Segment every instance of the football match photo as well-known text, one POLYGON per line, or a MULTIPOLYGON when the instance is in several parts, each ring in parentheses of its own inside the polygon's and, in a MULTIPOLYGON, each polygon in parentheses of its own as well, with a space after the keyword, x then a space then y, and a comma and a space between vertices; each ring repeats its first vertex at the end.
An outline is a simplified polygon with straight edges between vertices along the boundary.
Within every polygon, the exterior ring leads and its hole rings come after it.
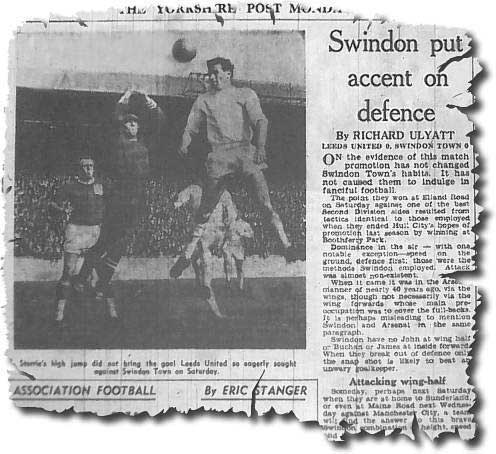
POLYGON ((305 34, 301 32, 199 31, 144 31, 46 33, 42 27, 16 35, 15 86, 14 253, 14 349, 306 349, 306 146, 305 34))

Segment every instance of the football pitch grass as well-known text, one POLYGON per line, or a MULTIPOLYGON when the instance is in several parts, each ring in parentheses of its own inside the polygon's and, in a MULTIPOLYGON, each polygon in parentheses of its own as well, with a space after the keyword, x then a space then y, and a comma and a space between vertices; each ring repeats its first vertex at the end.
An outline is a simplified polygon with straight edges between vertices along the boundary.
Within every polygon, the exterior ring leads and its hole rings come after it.
POLYGON ((67 302, 64 321, 59 327, 55 321, 55 282, 14 282, 14 348, 19 349, 302 349, 306 347, 306 328, 305 277, 274 277, 270 278, 249 278, 245 280, 245 291, 227 289, 223 279, 213 280, 213 286, 219 307, 228 317, 224 319, 217 318, 195 288, 194 280, 187 279, 171 280, 137 280, 113 281, 113 285, 119 316, 118 320, 111 320, 105 303, 96 301, 92 295, 77 295, 67 302))

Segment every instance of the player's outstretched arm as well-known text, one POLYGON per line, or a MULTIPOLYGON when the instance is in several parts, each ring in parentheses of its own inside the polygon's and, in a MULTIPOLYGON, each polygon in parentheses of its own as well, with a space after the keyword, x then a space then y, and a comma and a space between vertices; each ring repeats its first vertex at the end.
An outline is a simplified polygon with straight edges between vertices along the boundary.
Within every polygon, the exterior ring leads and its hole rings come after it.
POLYGON ((153 110, 158 108, 158 106, 156 102, 150 96, 144 92, 138 92, 142 94, 143 94, 145 98, 146 106, 149 110, 153 110))
POLYGON ((144 95, 146 108, 154 114, 157 120, 164 120, 165 122, 165 116, 162 110, 158 105, 156 101, 143 91, 139 91, 136 93, 140 93, 144 95))
POLYGON ((265 163, 266 159, 266 152, 265 147, 267 135, 268 125, 268 121, 265 117, 257 121, 254 128, 254 138, 256 149, 254 160, 256 164, 261 164, 265 163))
POLYGON ((149 121, 149 132, 152 134, 159 134, 161 130, 165 125, 166 121, 165 115, 163 111, 158 105, 156 101, 143 91, 139 91, 145 98, 145 105, 148 110, 150 114, 149 121))
POLYGON ((123 104, 128 104, 129 102, 129 100, 133 92, 130 88, 126 90, 126 91, 121 97, 118 102, 118 103, 123 104))
POLYGON ((129 100, 133 92, 131 89, 128 89, 121 97, 116 104, 114 112, 114 120, 120 124, 124 118, 125 115, 129 113, 129 100))
POLYGON ((193 135, 199 134, 201 127, 205 120, 204 115, 201 108, 201 97, 198 97, 195 101, 191 109, 190 113, 188 117, 186 126, 183 134, 181 144, 178 151, 179 155, 185 157, 188 153, 188 148, 191 143, 193 135))

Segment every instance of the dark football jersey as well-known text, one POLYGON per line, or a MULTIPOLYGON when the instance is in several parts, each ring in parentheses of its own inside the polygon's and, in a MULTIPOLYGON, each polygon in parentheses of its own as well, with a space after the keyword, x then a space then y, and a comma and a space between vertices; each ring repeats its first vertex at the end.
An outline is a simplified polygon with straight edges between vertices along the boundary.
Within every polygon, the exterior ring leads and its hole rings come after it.
POLYGON ((56 198, 56 202, 59 206, 63 201, 69 201, 71 205, 72 209, 69 222, 78 225, 100 225, 103 220, 105 208, 104 195, 104 189, 102 184, 97 182, 86 184, 78 181, 73 183, 68 183, 62 186, 58 192, 56 198))
POLYGON ((115 156, 116 176, 118 180, 143 180, 148 177, 150 170, 148 150, 143 144, 138 141, 129 140, 121 136, 118 142, 115 152, 115 156))
POLYGON ((114 183, 111 196, 112 204, 118 203, 143 204, 145 184, 150 172, 149 157, 148 148, 138 141, 129 140, 121 136, 114 151, 113 157, 114 175, 114 183))

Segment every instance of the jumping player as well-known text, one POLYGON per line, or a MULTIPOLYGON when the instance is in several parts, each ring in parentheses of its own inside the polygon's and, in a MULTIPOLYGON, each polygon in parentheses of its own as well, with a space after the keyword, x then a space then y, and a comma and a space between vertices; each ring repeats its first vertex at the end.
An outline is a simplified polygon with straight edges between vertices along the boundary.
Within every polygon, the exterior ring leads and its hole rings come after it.
POLYGON ((193 136, 200 133, 202 126, 206 126, 207 138, 212 150, 208 155, 206 164, 207 180, 197 218, 197 225, 193 234, 193 239, 170 271, 170 276, 177 279, 189 265, 194 251, 211 213, 217 204, 223 189, 222 178, 236 172, 247 178, 255 197, 261 206, 264 216, 274 228, 283 246, 287 260, 293 260, 293 250, 284 230, 280 217, 273 209, 266 180, 262 170, 267 168, 265 147, 268 122, 262 111, 259 100, 255 92, 249 88, 238 88, 232 85, 234 67, 229 59, 217 57, 207 61, 208 72, 210 76, 211 88, 208 92, 199 95, 192 107, 183 136, 179 154, 186 157, 193 136))
MULTIPOLYGON (((68 201, 72 208, 69 220, 65 230, 64 253, 63 274, 57 285, 56 292, 57 305, 56 322, 62 322, 64 318, 64 312, 68 299, 71 297, 79 259, 85 252, 96 244, 100 234, 100 228, 104 215, 104 192, 102 184, 95 182, 94 171, 94 160, 88 157, 82 157, 79 161, 79 171, 75 182, 63 185, 56 195, 55 201, 50 202, 50 207, 62 212, 65 211, 63 203, 68 201)), ((116 314, 114 305, 109 305, 110 316, 115 318, 116 314)))
MULTIPOLYGON (((209 250, 214 248, 220 251, 224 244, 224 240, 229 227, 233 223, 238 219, 238 213, 233 201, 231 195, 227 190, 223 190, 215 207, 203 227, 201 237, 197 239, 194 238, 186 247, 186 249, 194 249, 191 255, 192 259, 192 263, 197 280, 197 284, 201 286, 198 276, 201 274, 199 268, 198 255, 200 248, 198 246, 200 242, 209 250)), ((192 213, 193 218, 197 217, 198 210, 201 204, 203 190, 201 186, 197 184, 191 184, 179 193, 174 204, 175 208, 179 208, 183 206, 188 206, 192 213)))
POLYGON ((93 269, 97 271, 98 279, 96 286, 96 292, 97 298, 102 298, 113 303, 114 299, 110 283, 119 262, 125 252, 141 218, 145 204, 145 183, 150 173, 149 152, 139 133, 142 122, 132 110, 131 99, 144 101, 145 114, 148 118, 148 125, 156 132, 164 122, 164 114, 156 102, 144 93, 128 90, 120 99, 116 106, 115 116, 120 126, 120 132, 117 144, 112 155, 112 172, 114 179, 114 184, 106 204, 107 208, 101 234, 97 243, 87 256, 79 275, 80 281, 86 281, 93 269))
MULTIPOLYGON (((218 202, 204 225, 201 237, 196 241, 192 241, 195 248, 191 256, 191 260, 195 273, 197 286, 201 289, 204 297, 215 315, 220 318, 224 317, 217 304, 211 283, 212 279, 212 251, 223 255, 225 262, 226 281, 230 270, 231 257, 233 250, 237 248, 233 240, 236 236, 241 225, 245 225, 251 230, 248 224, 238 218, 237 210, 230 194, 227 190, 223 190, 218 202)), ((202 187, 196 184, 192 184, 181 191, 178 195, 174 206, 177 208, 187 205, 195 216, 200 206, 203 192, 202 187)), ((190 242, 186 248, 194 247, 190 242)))

